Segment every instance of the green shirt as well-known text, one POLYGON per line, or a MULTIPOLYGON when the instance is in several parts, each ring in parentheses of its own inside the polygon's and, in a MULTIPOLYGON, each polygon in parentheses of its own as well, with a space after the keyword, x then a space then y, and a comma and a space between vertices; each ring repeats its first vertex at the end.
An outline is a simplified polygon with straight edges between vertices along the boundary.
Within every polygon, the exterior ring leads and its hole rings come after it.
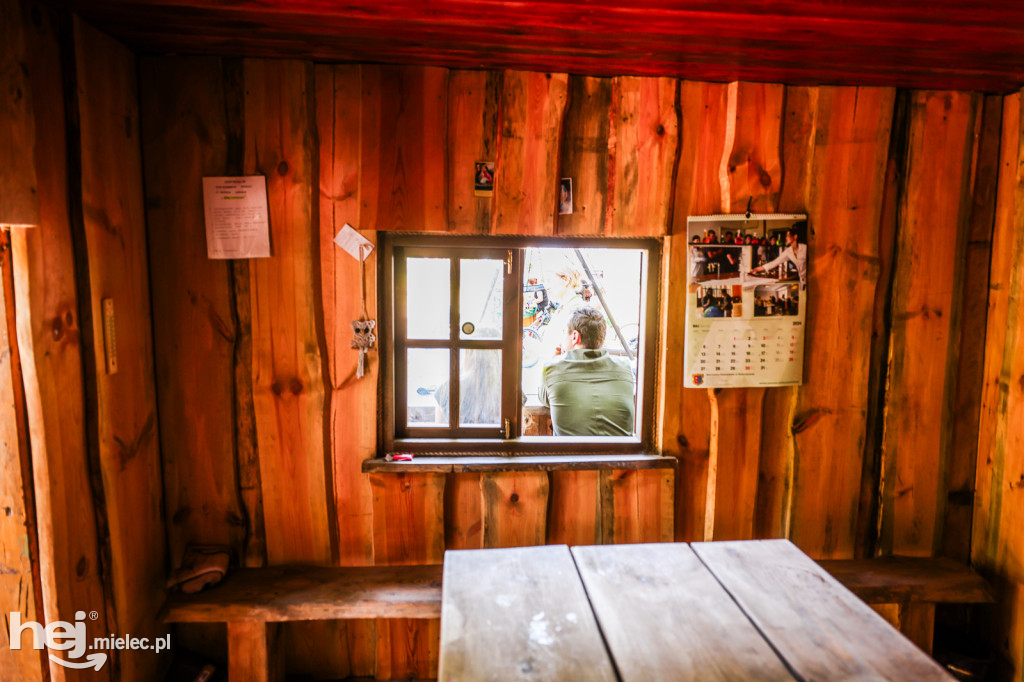
POLYGON ((634 428, 634 378, 631 367, 625 359, 609 356, 606 350, 574 349, 544 366, 538 396, 542 404, 550 408, 554 436, 631 436, 634 428))

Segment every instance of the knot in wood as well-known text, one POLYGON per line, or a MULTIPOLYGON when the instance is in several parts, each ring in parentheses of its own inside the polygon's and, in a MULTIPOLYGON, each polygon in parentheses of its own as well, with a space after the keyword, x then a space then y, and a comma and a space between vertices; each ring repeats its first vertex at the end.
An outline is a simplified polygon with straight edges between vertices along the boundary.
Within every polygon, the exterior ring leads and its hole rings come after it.
POLYGON ((281 161, 277 167, 277 171, 280 176, 284 176, 288 174, 289 168, 289 164, 285 161, 281 161))
POLYGON ((298 378, 293 378, 289 384, 289 388, 293 395, 298 395, 303 391, 303 386, 301 382, 298 378))
POLYGON ((519 497, 517 493, 513 493, 510 497, 510 502, 515 503, 519 501, 519 497))
POLYGON ((661 136, 665 134, 665 129, 663 125, 659 124, 657 127, 656 131, 657 135, 661 136))
POLYGON ((52 333, 54 340, 60 340, 63 336, 64 333, 62 320, 59 317, 53 320, 52 327, 52 333))
POLYGON ((85 556, 81 556, 79 560, 76 565, 76 574, 79 578, 83 578, 88 574, 89 570, 89 561, 85 556))

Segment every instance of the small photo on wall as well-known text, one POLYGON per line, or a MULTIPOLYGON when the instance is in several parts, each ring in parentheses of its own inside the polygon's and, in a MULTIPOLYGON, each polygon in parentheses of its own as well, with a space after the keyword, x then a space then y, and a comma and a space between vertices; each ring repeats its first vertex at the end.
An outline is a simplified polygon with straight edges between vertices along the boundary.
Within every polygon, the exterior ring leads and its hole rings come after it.
POLYGON ((475 162, 475 177, 474 195, 480 197, 487 197, 492 196, 493 192, 494 178, 494 162, 475 162))
POLYGON ((558 213, 562 215, 573 214, 572 188, 572 182, 571 178, 563 178, 560 182, 559 207, 558 213))

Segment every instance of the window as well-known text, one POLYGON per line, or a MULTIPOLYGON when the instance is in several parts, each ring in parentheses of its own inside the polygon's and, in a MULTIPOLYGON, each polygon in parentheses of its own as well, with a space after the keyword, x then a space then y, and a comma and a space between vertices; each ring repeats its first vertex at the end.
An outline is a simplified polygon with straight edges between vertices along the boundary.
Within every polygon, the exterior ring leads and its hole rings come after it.
POLYGON ((656 298, 661 246, 656 239, 580 239, 430 236, 392 233, 383 236, 381 255, 381 317, 383 412, 381 441, 386 452, 511 454, 632 453, 650 450, 653 430, 656 298), (599 311, 591 339, 604 338, 595 352, 585 356, 613 369, 619 382, 614 406, 598 389, 584 389, 577 400, 560 403, 541 389, 544 366, 565 350, 567 321, 574 310, 586 305, 599 311), (571 418, 593 421, 599 414, 601 428, 580 427, 583 435, 558 435, 559 428, 572 433, 571 418), (546 402, 558 413, 554 430, 546 402))

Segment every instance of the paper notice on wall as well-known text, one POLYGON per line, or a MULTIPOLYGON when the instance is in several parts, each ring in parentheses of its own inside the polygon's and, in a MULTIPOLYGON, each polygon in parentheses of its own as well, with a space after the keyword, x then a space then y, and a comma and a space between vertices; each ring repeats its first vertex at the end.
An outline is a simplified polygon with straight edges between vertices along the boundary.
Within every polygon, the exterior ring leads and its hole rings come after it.
POLYGON ((686 353, 684 363, 684 386, 698 388, 774 386, 797 385, 802 383, 806 315, 808 308, 807 266, 807 219, 801 214, 690 216, 687 229, 688 259, 686 310, 686 353))
POLYGON ((354 258, 361 261, 366 259, 374 249, 374 244, 364 237, 350 225, 346 223, 336 236, 334 242, 340 247, 350 254, 354 258))
POLYGON ((241 259, 270 257, 270 239, 266 184, 264 175, 230 177, 203 177, 204 203, 208 253, 209 259, 241 259))

